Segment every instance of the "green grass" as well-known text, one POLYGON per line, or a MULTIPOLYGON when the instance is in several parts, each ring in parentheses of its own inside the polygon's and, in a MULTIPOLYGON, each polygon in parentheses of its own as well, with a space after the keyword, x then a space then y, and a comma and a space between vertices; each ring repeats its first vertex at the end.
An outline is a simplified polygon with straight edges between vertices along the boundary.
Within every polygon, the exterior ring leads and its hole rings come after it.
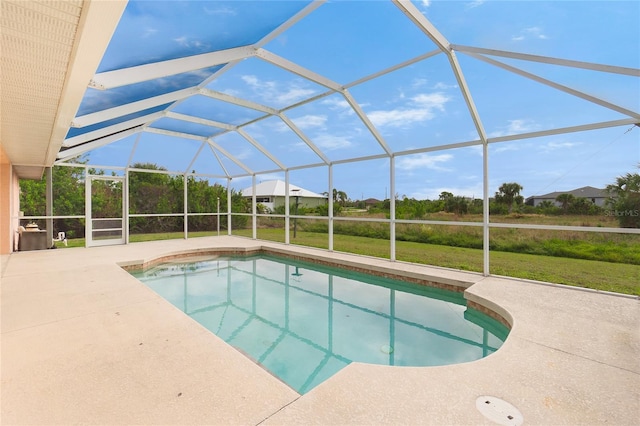
MULTIPOLYGON (((638 265, 561 257, 496 251, 490 251, 490 268, 492 274, 543 281, 640 296, 640 269, 638 265)), ((396 241, 396 260, 477 272, 482 272, 483 263, 482 250, 406 241, 396 241)), ((334 250, 383 258, 390 258, 390 245, 389 240, 336 234, 334 238, 334 250)), ((291 233, 291 244, 328 249, 328 235, 324 233, 307 232, 298 230, 296 239, 291 233)), ((183 232, 173 233, 139 234, 130 236, 131 243, 140 242, 183 238, 183 232)), ((260 239, 284 243, 284 233, 283 229, 258 229, 258 235, 260 239)), ((84 247, 85 239, 68 240, 68 247, 84 247)), ((233 235, 250 237, 253 232, 249 229, 233 230, 233 235)), ((216 235, 212 232, 189 232, 189 238, 216 235)), ((61 243, 57 243, 58 248, 64 247, 61 243)))
MULTIPOLYGON (((627 294, 640 295, 640 267, 636 265, 560 257, 504 252, 490 251, 490 268, 492 274, 535 280, 627 294)), ((396 260, 478 272, 482 272, 483 263, 482 250, 402 241, 396 241, 396 260)), ((356 236, 334 235, 334 250, 384 258, 390 258, 390 243, 386 240, 356 236)), ((328 248, 328 238, 327 234, 298 231, 296 240, 291 237, 292 244, 323 248, 328 248)), ((283 230, 259 229, 259 237, 266 240, 284 242, 283 230)), ((251 236, 251 230, 234 230, 234 235, 251 236)))
MULTIPOLYGON (((163 233, 139 234, 130 235, 130 243, 141 242, 154 241, 176 239, 181 239, 185 236, 183 232, 167 232, 163 233)), ((56 248, 62 248, 85 247, 85 238, 77 238, 75 239, 68 239, 68 245, 65 247, 63 242, 56 242, 56 248)), ((208 231, 203 231, 201 232, 189 232, 189 238, 218 235, 216 233, 208 231)), ((226 235, 226 230, 224 232, 226 235)))
MULTIPOLYGON (((491 228, 490 233, 490 249, 495 251, 532 254, 640 265, 640 236, 614 233, 600 233, 576 231, 504 228, 491 228)), ((452 221, 451 225, 405 224, 397 224, 395 233, 397 241, 479 249, 483 248, 483 230, 479 227, 461 226, 452 221)), ((340 221, 334 225, 334 234, 374 238, 389 240, 390 231, 389 224, 351 221, 340 221)), ((317 221, 301 220, 299 230, 318 233, 328 234, 328 225, 326 221, 317 221)))

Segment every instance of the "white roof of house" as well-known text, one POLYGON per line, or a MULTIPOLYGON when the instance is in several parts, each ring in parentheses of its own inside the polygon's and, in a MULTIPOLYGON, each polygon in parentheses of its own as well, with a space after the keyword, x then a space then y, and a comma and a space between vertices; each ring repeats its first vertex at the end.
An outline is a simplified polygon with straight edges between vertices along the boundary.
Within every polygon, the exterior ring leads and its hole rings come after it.
MULTIPOLYGON (((279 196, 284 197, 286 193, 285 190, 285 182, 280 180, 263 181, 255 186, 256 196, 279 196)), ((313 192, 290 183, 289 186, 289 196, 297 196, 308 198, 327 198, 326 196, 313 192)), ((253 196, 253 190, 252 186, 242 190, 242 195, 249 197, 253 196)))

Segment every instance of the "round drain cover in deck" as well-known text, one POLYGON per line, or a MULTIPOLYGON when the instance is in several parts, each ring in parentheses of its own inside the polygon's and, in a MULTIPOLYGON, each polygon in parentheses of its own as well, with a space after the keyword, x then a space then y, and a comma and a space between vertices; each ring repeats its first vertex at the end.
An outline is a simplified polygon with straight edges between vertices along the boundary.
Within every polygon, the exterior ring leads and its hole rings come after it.
POLYGON ((498 424, 508 426, 519 426, 523 424, 523 416, 514 406, 503 400, 492 396, 482 396, 476 399, 476 408, 488 419, 498 424))

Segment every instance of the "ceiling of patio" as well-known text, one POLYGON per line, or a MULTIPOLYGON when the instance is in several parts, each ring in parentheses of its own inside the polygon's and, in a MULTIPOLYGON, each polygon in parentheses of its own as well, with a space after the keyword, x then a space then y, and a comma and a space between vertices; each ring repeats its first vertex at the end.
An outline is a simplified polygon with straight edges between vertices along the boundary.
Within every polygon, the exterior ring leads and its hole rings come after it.
MULTIPOLYGON (((425 13, 427 2, 384 1, 360 2, 345 1, 129 2, 122 13, 123 2, 55 3, 66 10, 32 11, 21 2, 2 2, 3 64, 2 144, 18 170, 31 171, 89 153, 99 165, 128 167, 134 162, 156 162, 155 153, 171 153, 163 166, 171 171, 227 178, 440 150, 640 123, 638 53, 622 58, 605 48, 615 42, 602 31, 598 47, 582 41, 584 33, 562 43, 528 44, 529 52, 516 49, 518 38, 545 38, 536 27, 523 28, 521 33, 500 32, 504 16, 479 23, 469 11, 481 2, 443 2, 439 13, 425 13), (5 69, 14 62, 5 52, 18 56, 19 35, 38 43, 27 50, 35 67, 16 66, 8 76, 5 69), (549 102, 537 111, 516 91, 522 85, 536 85, 549 102), (534 127, 498 116, 518 107, 538 120, 534 127), (583 87, 581 77, 586 74, 601 76, 594 87, 583 87), (402 108, 386 106, 399 99, 406 100, 402 108), (5 99, 6 86, 17 91, 5 99), (51 49, 50 34, 59 35, 51 49), (18 30, 14 22, 26 22, 18 30), (45 72, 58 78, 42 78, 45 72), (49 55, 36 60, 41 51, 49 55), (44 94, 31 95, 34 88, 44 94)), ((519 2, 513 14, 541 13, 539 2, 519 2)), ((498 2, 491 7, 513 8, 509 2, 498 2)))
POLYGON ((1 77, 1 135, 2 147, 20 177, 40 179, 43 169, 54 162, 84 94, 88 82, 95 72, 126 3, 122 2, 84 2, 80 0, 60 2, 44 1, 18 1, 4 0, 0 3, 1 53, 0 57, 1 77))

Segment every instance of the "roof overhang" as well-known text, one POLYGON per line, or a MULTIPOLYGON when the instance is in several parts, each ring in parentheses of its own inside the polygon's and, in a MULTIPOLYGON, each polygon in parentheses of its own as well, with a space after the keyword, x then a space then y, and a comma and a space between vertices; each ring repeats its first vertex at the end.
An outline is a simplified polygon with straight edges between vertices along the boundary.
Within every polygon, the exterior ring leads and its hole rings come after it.
POLYGON ((94 75, 127 3, 123 0, 110 1, 82 0, 59 2, 32 2, 4 0, 0 3, 1 47, 2 54, 0 61, 2 72, 1 84, 2 90, 0 126, 1 145, 19 178, 40 179, 45 167, 51 167, 54 162, 88 85, 94 75))

